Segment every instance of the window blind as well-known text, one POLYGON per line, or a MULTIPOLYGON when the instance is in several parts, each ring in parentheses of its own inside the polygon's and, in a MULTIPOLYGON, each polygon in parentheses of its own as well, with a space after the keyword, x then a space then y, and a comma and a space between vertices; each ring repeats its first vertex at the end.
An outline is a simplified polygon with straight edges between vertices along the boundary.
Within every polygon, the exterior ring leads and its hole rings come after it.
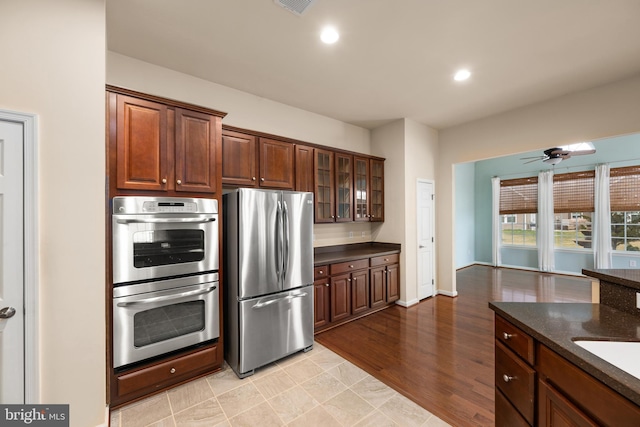
POLYGON ((611 211, 640 211, 640 166, 632 166, 628 167, 614 168, 610 169, 610 203, 611 211))
POLYGON ((583 212, 594 212, 594 189, 595 171, 585 171, 579 172, 554 175, 553 191, 554 203, 554 213, 560 213, 583 212))
POLYGON ((528 178, 523 178, 500 181, 500 215, 510 214, 533 213, 537 213, 538 181, 538 177, 530 177, 528 178))

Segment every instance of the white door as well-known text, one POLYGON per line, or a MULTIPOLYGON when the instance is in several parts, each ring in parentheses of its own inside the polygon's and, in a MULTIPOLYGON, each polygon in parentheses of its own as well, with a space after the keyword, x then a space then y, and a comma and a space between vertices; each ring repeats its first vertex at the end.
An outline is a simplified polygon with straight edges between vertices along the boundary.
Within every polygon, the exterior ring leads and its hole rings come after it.
POLYGON ((24 403, 24 310, 23 291, 24 287, 23 262, 23 124, 9 121, 0 120, 0 294, 0 404, 13 404, 24 403))
POLYGON ((433 182, 422 180, 418 180, 417 185, 417 210, 418 232, 418 296, 420 300, 434 295, 435 284, 434 275, 434 226, 434 186, 433 182))

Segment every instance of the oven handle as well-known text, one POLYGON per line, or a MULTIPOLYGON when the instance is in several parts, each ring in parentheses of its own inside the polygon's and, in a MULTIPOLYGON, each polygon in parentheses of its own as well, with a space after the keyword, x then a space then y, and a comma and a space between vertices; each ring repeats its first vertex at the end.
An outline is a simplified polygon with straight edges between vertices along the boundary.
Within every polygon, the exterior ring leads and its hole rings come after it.
POLYGON ((216 286, 212 286, 202 290, 198 290, 190 291, 168 296, 146 298, 146 299, 136 301, 128 302, 121 302, 117 303, 117 307, 126 307, 154 303, 187 297, 200 295, 208 293, 216 289, 216 286))
POLYGON ((181 219, 171 218, 170 219, 164 218, 159 219, 157 218, 149 218, 145 219, 117 219, 116 222, 120 224, 145 223, 202 223, 213 222, 217 220, 214 218, 179 218, 181 219))
POLYGON ((287 300, 294 300, 292 299, 303 297, 307 295, 307 293, 299 293, 299 294, 284 296, 286 297, 275 298, 265 302, 259 302, 252 306, 253 309, 259 309, 266 306, 273 304, 280 301, 287 300))

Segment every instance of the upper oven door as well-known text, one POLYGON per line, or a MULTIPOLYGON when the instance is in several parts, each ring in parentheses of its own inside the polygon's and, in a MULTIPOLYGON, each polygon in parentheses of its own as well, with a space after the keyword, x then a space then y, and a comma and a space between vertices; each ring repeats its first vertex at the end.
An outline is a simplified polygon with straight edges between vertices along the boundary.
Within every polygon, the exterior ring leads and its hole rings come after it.
POLYGON ((170 277, 218 270, 218 233, 217 214, 188 214, 158 213, 149 215, 114 214, 112 219, 113 239, 113 280, 115 284, 170 277))

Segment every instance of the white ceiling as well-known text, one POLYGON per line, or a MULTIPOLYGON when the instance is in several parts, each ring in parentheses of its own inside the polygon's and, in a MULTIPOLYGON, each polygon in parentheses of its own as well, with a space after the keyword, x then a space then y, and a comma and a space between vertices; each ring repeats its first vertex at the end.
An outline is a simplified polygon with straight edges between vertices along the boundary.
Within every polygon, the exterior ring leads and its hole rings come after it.
POLYGON ((603 84, 640 73, 640 0, 317 0, 300 17, 275 4, 273 0, 107 0, 107 41, 109 50, 309 111, 368 128, 399 118, 408 118, 441 129, 522 106, 603 84), (319 40, 320 28, 327 24, 337 27, 341 35, 337 45, 324 45, 319 40), (458 67, 467 67, 474 73, 469 81, 456 84, 451 78, 458 67))

